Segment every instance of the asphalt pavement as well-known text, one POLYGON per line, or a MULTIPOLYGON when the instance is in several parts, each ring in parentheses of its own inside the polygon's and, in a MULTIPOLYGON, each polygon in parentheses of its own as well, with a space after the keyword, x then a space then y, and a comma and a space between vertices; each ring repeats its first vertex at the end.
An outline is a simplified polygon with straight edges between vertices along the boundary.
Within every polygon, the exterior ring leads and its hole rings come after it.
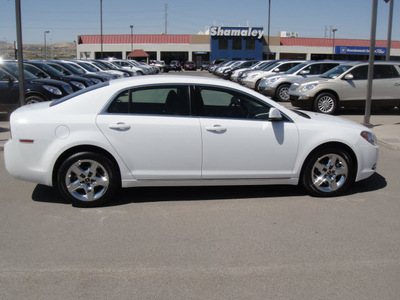
MULTIPOLYGON (((387 147, 394 150, 400 150, 400 108, 387 111, 380 111, 372 112, 370 119, 371 128, 378 138, 378 144, 381 146, 387 147)), ((6 114, 0 114, 0 151, 4 151, 4 145, 10 137, 8 117, 6 114)), ((349 119, 361 124, 364 122, 364 116, 362 110, 343 110, 339 116, 344 118, 349 119)), ((291 103, 284 103, 284 106, 291 108, 291 103)))

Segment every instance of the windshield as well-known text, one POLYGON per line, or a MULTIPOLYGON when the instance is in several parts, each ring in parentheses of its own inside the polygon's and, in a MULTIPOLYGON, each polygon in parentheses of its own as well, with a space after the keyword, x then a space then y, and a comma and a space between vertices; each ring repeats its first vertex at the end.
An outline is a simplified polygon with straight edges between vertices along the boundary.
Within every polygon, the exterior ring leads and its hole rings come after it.
POLYGON ((308 65, 308 63, 303 63, 299 64, 292 68, 286 71, 284 74, 293 74, 297 72, 299 70, 308 65))
POLYGON ((326 72, 319 77, 325 78, 329 78, 332 79, 336 78, 354 66, 348 65, 340 65, 326 72))
POLYGON ((92 64, 96 66, 100 69, 104 71, 105 71, 110 69, 100 63, 96 62, 92 62, 92 64))
MULTIPOLYGON (((18 64, 6 64, 7 69, 11 74, 17 78, 19 78, 18 64)), ((31 73, 25 70, 24 71, 24 77, 25 81, 27 78, 28 80, 33 79, 38 79, 38 77, 31 73)))
POLYGON ((36 66, 41 69, 45 72, 49 74, 54 77, 59 77, 64 76, 61 72, 50 66, 46 64, 34 64, 32 65, 36 66))
POLYGON ((98 70, 94 67, 89 64, 81 62, 77 62, 78 65, 82 67, 88 71, 93 72, 98 72, 98 70))
POLYGON ((85 74, 85 72, 81 69, 77 67, 74 66, 74 65, 66 63, 59 63, 61 66, 69 70, 70 71, 74 74, 85 74))
POLYGON ((280 62, 276 62, 266 68, 262 70, 266 71, 269 71, 280 65, 280 62))

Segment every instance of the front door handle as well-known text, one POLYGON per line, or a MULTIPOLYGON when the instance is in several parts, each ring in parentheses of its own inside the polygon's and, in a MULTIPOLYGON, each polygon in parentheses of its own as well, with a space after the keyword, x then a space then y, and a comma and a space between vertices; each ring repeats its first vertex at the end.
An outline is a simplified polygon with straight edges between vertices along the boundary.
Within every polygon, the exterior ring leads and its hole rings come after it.
POLYGON ((210 126, 206 127, 206 130, 209 131, 213 132, 222 133, 227 131, 227 128, 223 127, 219 125, 213 125, 215 126, 210 126))
POLYGON ((110 129, 119 130, 123 131, 124 130, 128 130, 132 127, 130 125, 123 122, 117 122, 119 123, 110 124, 108 125, 110 129))

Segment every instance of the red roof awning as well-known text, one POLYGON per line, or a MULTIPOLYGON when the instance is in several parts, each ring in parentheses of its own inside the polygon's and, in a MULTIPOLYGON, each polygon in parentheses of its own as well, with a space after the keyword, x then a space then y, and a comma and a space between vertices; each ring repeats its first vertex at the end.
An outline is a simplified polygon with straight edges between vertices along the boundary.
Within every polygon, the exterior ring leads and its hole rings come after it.
POLYGON ((141 49, 136 49, 138 50, 133 50, 132 52, 127 55, 127 57, 149 57, 150 55, 143 50, 141 49))

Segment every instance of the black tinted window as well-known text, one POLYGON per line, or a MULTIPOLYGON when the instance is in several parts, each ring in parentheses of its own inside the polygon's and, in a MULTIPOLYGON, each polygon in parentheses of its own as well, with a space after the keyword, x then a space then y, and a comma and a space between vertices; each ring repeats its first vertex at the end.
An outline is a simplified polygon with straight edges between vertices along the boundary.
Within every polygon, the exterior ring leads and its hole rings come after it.
POLYGON ((375 65, 374 68, 374 79, 393 78, 399 77, 399 75, 397 71, 393 65, 375 65))
POLYGON ((352 79, 357 80, 366 80, 368 77, 368 66, 359 66, 361 67, 357 67, 350 72, 350 74, 352 74, 354 78, 352 79))
POLYGON ((107 111, 110 113, 137 114, 160 115, 177 115, 186 116, 190 115, 189 95, 187 86, 176 86, 172 87, 152 87, 127 90, 121 92, 112 102, 107 111))
POLYGON ((222 118, 245 119, 267 119, 270 108, 269 106, 254 99, 249 96, 228 90, 223 90, 216 88, 200 87, 199 92, 201 107, 199 111, 200 116, 222 118))

